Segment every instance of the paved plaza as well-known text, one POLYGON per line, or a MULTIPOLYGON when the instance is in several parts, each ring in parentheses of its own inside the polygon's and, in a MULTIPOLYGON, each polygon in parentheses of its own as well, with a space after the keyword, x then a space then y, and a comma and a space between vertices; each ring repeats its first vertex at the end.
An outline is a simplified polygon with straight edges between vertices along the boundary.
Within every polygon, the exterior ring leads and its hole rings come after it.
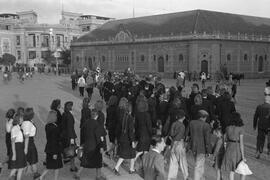
MULTIPOLYGON (((35 138, 39 156, 39 172, 44 169, 42 163, 45 158, 44 150, 46 141, 44 126, 45 126, 47 114, 51 103, 53 99, 58 98, 62 100, 62 105, 67 101, 74 101, 74 115, 76 119, 76 132, 79 136, 79 128, 80 112, 82 99, 79 95, 79 91, 71 91, 71 85, 69 76, 56 77, 52 75, 35 75, 32 80, 27 80, 23 83, 20 83, 14 75, 13 80, 7 84, 5 84, 0 80, 0 117, 1 121, 0 132, 0 160, 3 161, 6 155, 5 140, 5 112, 10 108, 16 108, 20 106, 27 107, 33 107, 35 111, 35 116, 34 120, 37 127, 37 135, 35 138)), ((241 114, 245 124, 245 132, 246 154, 249 165, 254 174, 246 178, 249 180, 268 180, 270 176, 270 157, 264 154, 260 160, 255 159, 255 152, 256 132, 252 129, 254 111, 257 105, 263 102, 263 91, 266 80, 244 80, 238 88, 236 108, 241 114)), ((111 170, 116 163, 107 159, 105 161, 109 164, 109 168, 103 168, 104 173, 108 179, 126 179, 130 180, 137 179, 141 179, 136 175, 128 175, 125 169, 121 169, 120 172, 124 175, 121 177, 115 177, 111 170)), ((68 180, 72 179, 73 175, 69 170, 69 166, 66 166, 60 170, 60 180, 68 180)), ((207 162, 206 173, 206 180, 215 180, 215 171, 211 166, 210 162, 207 162)), ((85 169, 82 174, 81 179, 94 179, 95 170, 85 169)), ((4 180, 7 179, 9 172, 5 165, 0 176, 0 180, 4 180)), ((193 168, 193 159, 190 154, 188 158, 190 170, 190 174, 192 174, 193 168)), ((174 80, 163 80, 166 86, 176 85, 174 80)), ((96 89, 91 102, 93 104, 96 100, 100 98, 96 89)), ((187 94, 190 92, 190 82, 188 82, 186 90, 187 94)), ((25 175, 23 180, 30 180, 30 176, 25 175)), ((49 174, 45 179, 52 179, 52 174, 49 174)), ((207 85, 214 85, 213 83, 207 82, 207 85)), ((236 180, 240 178, 237 176, 236 180)))

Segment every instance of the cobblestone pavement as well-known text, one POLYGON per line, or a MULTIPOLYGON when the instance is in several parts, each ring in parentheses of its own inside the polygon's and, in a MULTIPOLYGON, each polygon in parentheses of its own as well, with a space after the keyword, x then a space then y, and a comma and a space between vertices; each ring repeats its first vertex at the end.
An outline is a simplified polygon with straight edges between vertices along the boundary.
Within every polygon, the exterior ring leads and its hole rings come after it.
MULTIPOLYGON (((3 161, 6 155, 5 140, 5 113, 8 108, 21 106, 28 107, 34 107, 35 112, 35 116, 34 120, 37 126, 37 130, 36 143, 39 155, 39 163, 38 167, 40 172, 44 169, 42 163, 45 158, 44 148, 46 142, 44 126, 46 123, 46 118, 50 104, 53 99, 58 98, 62 100, 62 106, 66 101, 70 100, 74 102, 74 113, 76 120, 75 126, 77 134, 79 134, 79 122, 82 99, 79 95, 78 91, 72 91, 69 77, 66 76, 56 77, 52 75, 35 75, 32 80, 27 80, 23 83, 20 83, 14 74, 13 80, 7 84, 4 84, 0 79, 0 117, 1 121, 0 132, 0 160, 3 161)), ((264 154, 260 160, 255 159, 254 156, 255 150, 254 145, 256 141, 256 132, 252 130, 253 114, 257 105, 263 101, 263 90, 266 80, 244 80, 238 88, 236 108, 241 114, 245 123, 245 131, 246 152, 249 166, 254 173, 254 175, 248 177, 247 180, 268 180, 270 176, 270 158, 265 155, 264 154)), ((109 164, 109 168, 103 168, 103 172, 107 179, 126 179, 131 180, 136 179, 140 179, 138 175, 129 175, 125 169, 121 169, 123 176, 117 177, 112 173, 112 169, 115 164, 116 163, 108 159, 104 160, 109 164)), ((67 166, 60 170, 60 180, 67 180, 72 179, 73 174, 69 171, 69 167, 67 166)), ((211 166, 210 162, 207 162, 208 166, 206 168, 206 180, 215 180, 215 171, 211 166)), ((82 174, 82 179, 94 179, 95 170, 85 169, 82 174)), ((0 180, 4 180, 7 179, 9 172, 5 165, 0 176, 0 180)), ((193 159, 190 154, 188 158, 191 176, 192 178, 193 164, 193 159)), ((164 82, 167 87, 175 84, 175 80, 165 80, 164 82)), ((91 103, 100 98, 97 90, 95 90, 91 103)), ((186 90, 189 94, 191 83, 188 81, 186 90)), ((29 175, 25 175, 23 180, 29 180, 32 178, 29 175)), ((46 179, 50 179, 53 177, 50 173, 46 179)), ((207 85, 214 85, 208 82, 207 85)), ((181 171, 179 177, 181 180, 181 171)), ((79 165, 79 161, 75 163, 79 165)))

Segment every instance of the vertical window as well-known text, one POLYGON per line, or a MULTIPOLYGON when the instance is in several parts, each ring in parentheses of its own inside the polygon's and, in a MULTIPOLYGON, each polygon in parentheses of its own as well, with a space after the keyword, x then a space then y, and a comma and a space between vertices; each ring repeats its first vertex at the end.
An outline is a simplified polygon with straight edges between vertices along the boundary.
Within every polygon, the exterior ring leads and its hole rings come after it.
POLYGON ((260 56, 259 58, 258 71, 259 72, 263 72, 263 56, 260 56))
POLYGON ((153 60, 156 61, 156 55, 153 55, 153 60))
POLYGON ((36 51, 29 51, 29 59, 35 59, 36 57, 36 51))
POLYGON ((20 42, 20 36, 16 36, 16 45, 20 46, 18 45, 22 44, 20 42))
POLYGON ((77 56, 76 58, 77 64, 79 61, 79 56, 77 56))
POLYGON ((17 59, 20 60, 21 58, 21 51, 17 51, 17 59))
POLYGON ((180 54, 179 57, 179 63, 183 63, 184 58, 182 54, 180 54))
POLYGON ((105 56, 102 56, 102 62, 105 62, 106 59, 105 56))
POLYGON ((246 54, 244 54, 244 61, 247 61, 248 59, 248 55, 246 54))
POLYGON ((61 45, 61 37, 59 36, 57 36, 57 47, 60 47, 61 45))
POLYGON ((133 65, 134 63, 134 52, 132 50, 131 55, 131 61, 133 65))
POLYGON ((141 55, 141 61, 143 62, 145 59, 144 55, 141 55))
POLYGON ((227 61, 230 61, 231 59, 231 54, 227 54, 227 61))
POLYGON ((169 55, 167 53, 166 55, 166 61, 170 60, 169 59, 169 55))

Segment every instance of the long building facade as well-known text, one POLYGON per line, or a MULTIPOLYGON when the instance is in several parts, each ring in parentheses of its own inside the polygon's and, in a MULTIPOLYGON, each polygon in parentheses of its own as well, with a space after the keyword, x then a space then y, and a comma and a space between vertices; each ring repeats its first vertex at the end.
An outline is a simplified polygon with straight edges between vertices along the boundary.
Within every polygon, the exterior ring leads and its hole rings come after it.
POLYGON ((270 19, 216 12, 200 10, 169 14, 127 19, 108 22, 99 28, 81 37, 71 44, 72 54, 72 68, 75 70, 80 70, 86 67, 93 69, 100 65, 103 70, 118 71, 123 71, 127 68, 131 68, 138 73, 158 73, 164 76, 168 76, 172 77, 173 72, 177 71, 198 72, 196 73, 204 72, 214 74, 220 70, 222 66, 227 68, 228 72, 237 73, 244 73, 246 77, 268 77, 270 73, 270 19))

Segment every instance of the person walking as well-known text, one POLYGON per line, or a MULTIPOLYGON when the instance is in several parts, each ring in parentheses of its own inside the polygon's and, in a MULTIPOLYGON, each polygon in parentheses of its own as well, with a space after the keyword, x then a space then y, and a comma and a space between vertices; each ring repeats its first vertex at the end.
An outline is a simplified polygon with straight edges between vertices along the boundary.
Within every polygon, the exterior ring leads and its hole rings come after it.
POLYGON ((177 121, 173 123, 170 132, 170 136, 172 139, 172 146, 170 159, 168 176, 168 180, 174 179, 178 178, 177 177, 179 166, 181 168, 184 179, 184 180, 188 180, 188 166, 186 156, 186 150, 184 141, 185 139, 185 126, 183 122, 185 119, 185 114, 184 110, 179 109, 176 113, 176 117, 177 121))
POLYGON ((210 133, 211 129, 209 124, 206 121, 209 115, 205 110, 200 110, 198 113, 198 120, 192 120, 190 123, 190 127, 191 145, 191 149, 193 153, 195 158, 194 179, 195 180, 200 180, 203 178, 204 174, 205 161, 205 157, 210 155, 212 148, 211 149, 210 137, 210 133))
MULTIPOLYGON (((76 139, 77 137, 74 126, 75 122, 74 116, 73 116, 72 112, 73 102, 71 101, 69 101, 65 103, 64 108, 64 112, 62 115, 62 120, 63 124, 61 136, 63 145, 63 149, 68 148, 71 146, 75 146, 76 144, 76 139)), ((78 170, 76 166, 75 165, 75 160, 73 156, 70 160, 70 170, 71 172, 75 172, 78 170)))
POLYGON ((143 157, 142 166, 143 164, 143 176, 144 180, 165 180, 166 178, 165 167, 164 169, 165 163, 164 158, 161 154, 161 153, 164 149, 166 145, 164 140, 160 135, 156 135, 152 137, 151 142, 152 149, 146 154, 143 157))
POLYGON ((110 157, 111 158, 116 155, 115 148, 116 147, 115 140, 115 131, 117 119, 117 108, 118 100, 117 96, 111 96, 108 102, 108 106, 106 112, 107 112, 106 121, 106 125, 105 123, 106 128, 108 131, 109 138, 110 142, 110 147, 106 154, 108 154, 110 157))
POLYGON ((135 154, 135 141, 134 124, 134 120, 132 116, 131 115, 132 110, 132 106, 128 101, 128 100, 124 97, 120 99, 119 106, 120 111, 118 113, 118 122, 117 122, 115 131, 116 135, 116 143, 114 143, 118 145, 118 154, 119 158, 114 169, 114 173, 118 176, 120 176, 119 169, 124 159, 130 159, 130 168, 129 173, 134 173, 135 171, 134 166, 135 160, 134 162, 135 154))
POLYGON ((82 97, 84 97, 84 89, 86 85, 85 79, 83 75, 78 79, 78 83, 77 81, 78 85, 81 98, 82 97))
POLYGON ((83 146, 82 144, 83 149, 83 153, 81 159, 81 167, 80 167, 78 172, 75 174, 74 178, 78 180, 80 179, 80 175, 83 169, 86 168, 92 168, 96 169, 96 180, 105 180, 101 173, 102 163, 102 155, 104 154, 104 150, 102 145, 104 142, 104 138, 102 134, 102 129, 98 122, 98 112, 96 109, 92 109, 94 110, 91 110, 91 119, 87 119, 85 122, 84 127, 85 125, 85 130, 82 135, 83 135, 85 140, 83 146))
POLYGON ((89 99, 90 98, 91 100, 92 97, 94 85, 94 80, 92 76, 91 72, 89 72, 86 78, 86 87, 85 88, 89 99))
MULTIPOLYGON (((226 148, 221 167, 224 171, 230 172, 229 178, 230 180, 234 180, 234 172, 236 169, 238 164, 242 161, 246 162, 244 150, 244 144, 243 139, 244 133, 243 122, 239 113, 235 112, 231 114, 229 126, 226 128, 225 139, 227 143, 226 144, 226 148)), ((241 180, 245 180, 245 175, 240 175, 241 180)))
POLYGON ((137 151, 136 156, 134 161, 136 162, 137 158, 144 153, 148 152, 150 148, 151 139, 152 133, 152 124, 149 112, 147 111, 149 110, 147 101, 141 101, 136 105, 137 109, 135 113, 135 126, 136 138, 138 142, 137 149, 136 148, 137 151))
POLYGON ((23 170, 27 165, 26 159, 26 155, 24 151, 24 140, 23 133, 20 127, 20 116, 17 114, 15 114, 12 125, 13 125, 11 129, 11 153, 9 157, 9 165, 8 165, 11 170, 9 177, 9 179, 11 179, 15 177, 16 180, 21 180, 23 170))
POLYGON ((32 170, 33 174, 33 178, 36 179, 40 177, 40 173, 38 173, 37 165, 38 161, 38 156, 37 149, 35 145, 34 139, 35 135, 36 137, 37 129, 34 123, 33 124, 34 112, 33 108, 27 108, 26 107, 24 116, 24 120, 22 123, 21 128, 23 132, 25 140, 24 149, 25 155, 26 153, 26 158, 27 162, 30 166, 32 170))
MULTIPOLYGON (((259 159, 262 152, 263 152, 265 140, 265 137, 268 135, 270 127, 270 87, 266 87, 264 93, 264 101, 266 101, 262 104, 257 106, 254 116, 253 125, 254 130, 258 129, 256 130, 258 131, 257 138, 257 151, 256 158, 259 159)), ((270 152, 270 137, 268 140, 268 155, 270 152)))
POLYGON ((56 122, 57 122, 57 112, 53 110, 51 110, 48 115, 47 119, 47 123, 45 127, 46 136, 47 142, 45 147, 46 159, 46 169, 45 169, 40 177, 40 180, 43 180, 45 176, 50 170, 54 170, 54 180, 58 180, 59 174, 59 169, 63 168, 62 157, 62 149, 60 135, 61 132, 56 122))
POLYGON ((84 98, 82 104, 81 114, 80 127, 80 145, 84 144, 85 140, 85 136, 83 135, 85 130, 85 122, 87 122, 87 120, 91 119, 91 111, 89 107, 90 102, 90 98, 84 98))
MULTIPOLYGON (((4 162, 0 163, 0 174, 3 166, 3 164, 8 163, 8 160, 12 152, 11 139, 11 131, 13 124, 12 126, 13 122, 13 118, 15 114, 15 110, 13 109, 9 109, 6 114, 7 121, 6 122, 6 130, 5 141, 7 152, 7 158, 4 162)), ((7 168, 10 169, 10 167, 7 168)))
POLYGON ((57 119, 56 123, 59 129, 61 130, 62 128, 62 115, 60 111, 61 105, 61 100, 59 99, 54 99, 52 102, 51 107, 50 105, 50 109, 56 111, 57 115, 57 119))
POLYGON ((75 90, 77 81, 77 76, 75 72, 73 72, 71 76, 71 78, 72 90, 75 90))

